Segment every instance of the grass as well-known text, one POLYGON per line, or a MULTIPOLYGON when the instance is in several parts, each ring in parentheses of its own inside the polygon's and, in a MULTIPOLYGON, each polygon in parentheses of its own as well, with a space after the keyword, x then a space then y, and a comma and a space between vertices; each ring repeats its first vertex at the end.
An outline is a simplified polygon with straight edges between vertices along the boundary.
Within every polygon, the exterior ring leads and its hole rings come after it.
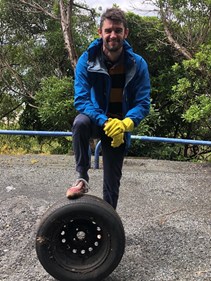
POLYGON ((21 154, 63 154, 70 153, 71 151, 72 143, 69 137, 54 138, 48 137, 48 138, 32 136, 26 136, 6 135, 0 135, 0 154, 18 155, 21 154))

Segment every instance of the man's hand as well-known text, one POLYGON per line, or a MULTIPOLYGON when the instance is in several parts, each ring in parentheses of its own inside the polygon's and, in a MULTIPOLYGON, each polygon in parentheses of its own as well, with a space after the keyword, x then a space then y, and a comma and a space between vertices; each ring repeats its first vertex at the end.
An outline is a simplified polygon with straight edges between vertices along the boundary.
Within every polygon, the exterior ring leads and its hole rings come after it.
POLYGON ((104 127, 105 134, 109 137, 114 137, 125 132, 129 132, 133 130, 134 126, 134 122, 129 118, 125 118, 124 120, 120 120, 116 118, 112 119, 108 119, 104 127))
POLYGON ((111 143, 111 146, 115 148, 119 147, 120 145, 124 143, 124 133, 121 133, 113 137, 113 139, 111 143))

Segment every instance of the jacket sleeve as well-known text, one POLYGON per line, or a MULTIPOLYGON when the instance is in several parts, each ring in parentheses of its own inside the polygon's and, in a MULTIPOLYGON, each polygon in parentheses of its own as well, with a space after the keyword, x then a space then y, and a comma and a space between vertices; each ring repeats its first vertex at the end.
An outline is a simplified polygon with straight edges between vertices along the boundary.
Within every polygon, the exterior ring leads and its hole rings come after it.
POLYGON ((103 110, 98 107, 97 105, 92 102, 92 95, 91 97, 92 86, 88 73, 87 66, 88 54, 86 51, 79 59, 77 64, 75 73, 74 90, 75 90, 74 97, 74 105, 77 111, 86 115, 96 124, 99 126, 103 126, 103 125, 107 120, 108 119, 103 110))
POLYGON ((125 116, 131 118, 137 127, 143 118, 148 115, 150 110, 150 81, 147 63, 145 61, 142 57, 139 56, 139 58, 136 62, 136 73, 133 79, 132 80, 127 93, 127 98, 129 102, 129 107, 125 116))

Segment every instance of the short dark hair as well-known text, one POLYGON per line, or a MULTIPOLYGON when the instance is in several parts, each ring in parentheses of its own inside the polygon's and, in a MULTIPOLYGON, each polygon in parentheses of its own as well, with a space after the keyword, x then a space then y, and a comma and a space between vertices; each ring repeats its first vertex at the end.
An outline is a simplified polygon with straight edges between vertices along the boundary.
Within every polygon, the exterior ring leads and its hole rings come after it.
POLYGON ((103 22, 107 19, 121 23, 123 23, 123 24, 126 30, 127 26, 127 22, 126 17, 124 11, 120 10, 122 9, 116 8, 110 8, 108 9, 102 14, 100 22, 100 28, 102 28, 103 24, 103 22))

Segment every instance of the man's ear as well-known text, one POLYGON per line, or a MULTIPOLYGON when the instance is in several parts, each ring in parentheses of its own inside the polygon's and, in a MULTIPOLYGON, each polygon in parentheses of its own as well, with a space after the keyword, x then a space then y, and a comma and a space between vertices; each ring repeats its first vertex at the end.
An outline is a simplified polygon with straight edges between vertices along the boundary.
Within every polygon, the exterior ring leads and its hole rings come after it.
POLYGON ((98 28, 98 34, 101 38, 102 36, 102 29, 100 28, 98 28))
POLYGON ((127 38, 129 33, 129 29, 127 27, 125 30, 125 40, 127 38))

